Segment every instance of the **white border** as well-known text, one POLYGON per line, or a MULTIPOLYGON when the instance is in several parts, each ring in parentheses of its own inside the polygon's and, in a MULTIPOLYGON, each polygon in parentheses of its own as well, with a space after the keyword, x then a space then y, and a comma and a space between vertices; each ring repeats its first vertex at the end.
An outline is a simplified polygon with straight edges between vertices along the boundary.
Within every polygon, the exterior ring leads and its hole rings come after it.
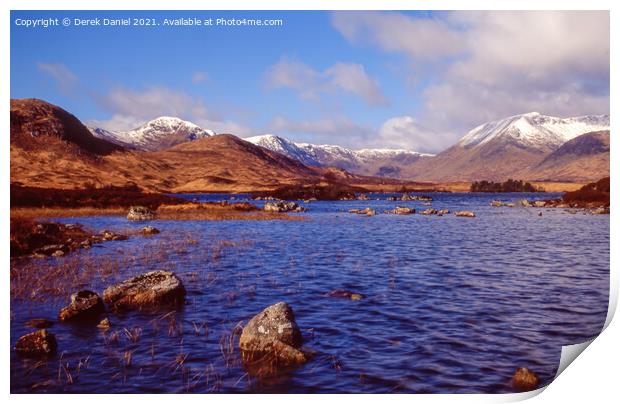
MULTIPOLYGON (((152 0, 147 3, 127 0, 90 1, 58 0, 53 2, 41 0, 4 0, 1 6, 4 12, 1 20, 0 43, 4 62, 0 64, 3 97, 0 102, 5 113, 0 114, 5 157, 0 164, 0 174, 5 191, 0 199, 4 215, 0 218, 4 240, 0 246, 4 262, 2 291, 6 307, 1 313, 2 341, 5 348, 2 353, 5 359, 0 382, 6 395, 10 393, 9 334, 9 309, 10 305, 8 268, 9 252, 9 209, 8 186, 10 181, 9 168, 9 116, 7 112, 10 108, 9 54, 10 10, 140 10, 144 9, 165 10, 411 10, 611 10, 611 110, 612 133, 615 133, 614 122, 618 112, 615 98, 617 87, 614 73, 619 71, 614 38, 618 38, 617 13, 612 6, 620 3, 601 0, 576 1, 558 0, 538 1, 534 0, 510 1, 475 0, 466 2, 453 0, 417 1, 389 0, 376 1, 370 0, 345 1, 313 0, 286 1, 280 0, 228 0, 224 2, 187 0, 152 0)), ((586 355, 580 355, 576 364, 567 368, 558 379, 549 386, 544 393, 533 398, 531 402, 554 402, 581 403, 585 401, 608 402, 618 397, 618 374, 616 366, 619 356, 620 331, 617 320, 592 342, 586 355)), ((503 402, 523 399, 536 394, 527 393, 522 395, 500 395, 494 396, 472 395, 392 395, 386 397, 374 395, 358 396, 351 399, 365 401, 387 399, 398 403, 412 400, 428 402, 503 402)), ((191 401, 215 400, 221 402, 244 400, 260 403, 284 402, 292 399, 311 402, 316 399, 332 401, 347 399, 338 395, 304 396, 290 397, 286 395, 255 395, 247 396, 225 395, 215 396, 191 395, 182 398, 191 401)), ((611 239, 612 247, 618 243, 618 214, 614 213, 617 206, 619 167, 615 162, 615 137, 612 141, 612 196, 611 239)), ((100 403, 110 399, 104 396, 52 395, 41 397, 26 395, 10 395, 10 400, 17 402, 45 399, 54 402, 77 402, 85 399, 100 403)), ((610 324, 617 304, 618 295, 617 252, 611 249, 611 271, 612 281, 610 305, 606 326, 610 324)), ((150 395, 147 399, 157 403, 168 401, 170 396, 162 395, 156 396, 150 395)), ((116 395, 113 400, 135 400, 127 395, 116 395)))

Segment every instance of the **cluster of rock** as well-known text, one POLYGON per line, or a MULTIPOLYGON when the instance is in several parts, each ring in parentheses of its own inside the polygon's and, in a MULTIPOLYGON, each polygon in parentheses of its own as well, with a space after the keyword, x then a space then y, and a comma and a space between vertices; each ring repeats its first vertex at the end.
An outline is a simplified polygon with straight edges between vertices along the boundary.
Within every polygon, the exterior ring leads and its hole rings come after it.
MULTIPOLYGON (((127 310, 140 310, 164 306, 184 304, 186 291, 181 280, 174 273, 165 271, 153 271, 135 277, 116 285, 108 287, 103 294, 103 299, 95 292, 88 290, 83 290, 71 295, 70 304, 61 309, 58 317, 60 321, 64 321, 95 325, 100 328, 107 329, 111 326, 109 319, 105 318, 100 321, 101 317, 106 311, 106 304, 112 311, 127 310)), ((53 322, 43 319, 35 319, 28 322, 27 325, 44 329, 24 335, 18 339, 15 348, 18 353, 29 356, 48 356, 55 353, 57 346, 55 335, 45 329, 51 327, 53 322)))
MULTIPOLYGON (((75 240, 71 238, 66 239, 64 243, 60 244, 55 244, 45 245, 39 248, 35 249, 32 255, 33 258, 44 258, 48 256, 61 257, 72 251, 80 249, 89 249, 94 245, 106 241, 128 240, 128 236, 123 234, 115 233, 108 230, 104 230, 97 234, 79 240, 75 240)), ((65 227, 78 227, 78 225, 66 224, 65 227)), ((47 223, 48 226, 51 223, 47 223)))
POLYGON ((373 209, 369 207, 362 209, 349 209, 348 213, 363 215, 370 216, 372 216, 376 215, 376 211, 373 209))
MULTIPOLYGON (((416 214, 416 208, 403 207, 397 206, 395 209, 389 210, 384 211, 385 214, 390 214, 405 215, 416 214)), ((429 208, 419 212, 419 214, 426 215, 431 215, 442 216, 450 214, 450 210, 446 209, 439 209, 429 208)), ((364 209, 349 209, 349 213, 365 215, 372 216, 376 215, 376 211, 373 209, 368 207, 364 209)), ((475 217, 475 213, 471 211, 459 211, 455 212, 455 216, 464 217, 475 217)))
POLYGON ((269 202, 265 203, 263 210, 270 212, 305 212, 307 209, 295 202, 278 201, 276 202, 269 202))
POLYGON ((127 215, 127 219, 133 221, 144 221, 153 220, 155 217, 155 212, 152 210, 144 206, 131 206, 127 215))
POLYGON ((413 214, 417 213, 415 208, 403 207, 398 206, 393 209, 384 211, 384 213, 389 214, 406 215, 413 214))
POLYGON ((421 210, 420 214, 425 215, 434 215, 441 216, 449 214, 451 212, 447 209, 442 209, 438 210, 433 208, 429 208, 422 211, 421 210))
MULTIPOLYGON (((249 322, 242 328, 238 345, 244 365, 250 373, 262 376, 267 376, 276 373, 279 369, 304 364, 312 357, 309 352, 302 350, 303 337, 291 307, 286 302, 279 302, 266 308, 251 318, 249 322)), ((185 290, 181 281, 171 272, 155 271, 144 274, 108 288, 104 291, 104 301, 116 309, 142 309, 145 305, 152 306, 174 303, 178 304, 184 302, 185 290)), ((94 292, 86 290, 71 295, 71 304, 61 310, 59 317, 61 321, 77 321, 95 323, 106 310, 101 298, 94 292)), ((52 325, 50 321, 37 319, 32 325, 43 329, 21 336, 16 343, 15 348, 18 353, 25 356, 46 357, 53 355, 58 349, 55 335, 44 329, 52 325)), ((540 380, 534 372, 526 368, 518 368, 511 379, 513 388, 520 392, 534 390, 539 386, 540 380)), ((358 301, 365 297, 361 294, 342 289, 336 289, 326 294, 327 297, 342 298, 358 301)), ((106 317, 96 325, 100 328, 107 329, 112 326, 106 317)))
POLYGON ((256 196, 252 199, 254 200, 261 201, 261 200, 268 201, 278 201, 281 199, 271 196, 256 196))
MULTIPOLYGON (((531 208, 529 207, 540 208, 549 208, 572 209, 582 209, 585 213, 598 214, 610 214, 610 206, 599 206, 598 207, 596 203, 592 203, 591 206, 586 205, 585 207, 578 204, 570 204, 565 202, 561 199, 545 200, 538 200, 530 201, 526 199, 519 200, 519 204, 524 207, 531 208)), ((577 213, 574 211, 567 211, 570 213, 577 213)))
POLYGON ((417 201, 430 202, 434 200, 431 196, 423 195, 413 195, 406 193, 404 193, 400 198, 396 196, 392 196, 387 198, 388 201, 417 201))

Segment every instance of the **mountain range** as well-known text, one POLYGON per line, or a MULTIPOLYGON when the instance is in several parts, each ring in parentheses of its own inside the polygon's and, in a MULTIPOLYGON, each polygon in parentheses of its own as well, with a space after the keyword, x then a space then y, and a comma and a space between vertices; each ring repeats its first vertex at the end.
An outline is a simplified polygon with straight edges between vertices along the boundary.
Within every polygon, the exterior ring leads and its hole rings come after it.
POLYGON ((557 118, 534 113, 522 114, 483 124, 471 130, 453 146, 436 155, 418 153, 414 151, 390 149, 368 149, 354 150, 339 146, 299 143, 271 134, 241 139, 232 135, 217 135, 213 131, 175 117, 160 117, 130 131, 115 131, 85 126, 77 118, 61 108, 37 99, 11 100, 11 181, 33 186, 70 188, 89 181, 105 185, 132 182, 149 189, 172 192, 223 191, 237 192, 272 188, 288 184, 323 181, 327 176, 349 182, 394 185, 406 181, 429 182, 450 182, 515 178, 528 180, 585 182, 609 175, 609 115, 557 118))
MULTIPOLYGON (((123 140, 106 138, 105 132, 89 129, 74 116, 57 106, 38 99, 11 100, 10 169, 11 183, 34 187, 72 189, 88 186, 123 186, 134 184, 145 190, 161 192, 245 192, 271 190, 285 185, 339 183, 353 186, 401 188, 403 181, 371 178, 354 175, 340 169, 308 166, 295 159, 253 144, 235 136, 227 134, 216 135, 201 129, 195 139, 178 143, 179 138, 193 134, 180 130, 177 120, 166 119, 164 123, 155 125, 145 124, 143 132, 152 142, 148 143, 138 136, 121 135, 123 140), (154 132, 148 128, 165 128, 160 132, 154 132), (171 147, 162 147, 168 142, 177 143, 171 147), (166 139, 166 133, 170 133, 173 139, 166 139)), ((190 128, 194 126, 181 124, 190 128)))
POLYGON ((337 167, 361 175, 388 177, 398 177, 402 167, 408 166, 426 158, 433 157, 429 154, 424 154, 412 151, 399 149, 365 149, 355 150, 335 145, 318 145, 306 143, 296 143, 284 138, 270 134, 243 139, 259 146, 272 150, 298 160, 307 165, 329 167, 337 167))

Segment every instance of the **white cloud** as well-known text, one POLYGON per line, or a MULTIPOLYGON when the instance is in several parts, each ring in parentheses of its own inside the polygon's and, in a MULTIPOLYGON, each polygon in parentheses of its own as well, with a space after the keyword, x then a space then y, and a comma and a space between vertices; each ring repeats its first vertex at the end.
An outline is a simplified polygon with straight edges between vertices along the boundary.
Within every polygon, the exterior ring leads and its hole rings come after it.
POLYGON ((410 116, 398 116, 389 119, 383 123, 378 132, 378 136, 376 142, 373 146, 377 147, 396 148, 403 148, 421 152, 434 152, 442 148, 446 141, 446 135, 434 131, 421 125, 416 119, 410 116))
POLYGON ((332 93, 343 92, 360 96, 368 105, 384 105, 388 102, 383 94, 377 81, 370 76, 361 64, 338 62, 323 71, 318 71, 299 61, 284 58, 269 68, 266 77, 266 84, 268 88, 290 88, 296 91, 302 99, 318 99, 322 93, 332 93))
POLYGON ((354 44, 374 46, 385 52, 396 52, 408 57, 410 71, 434 72, 422 94, 423 105, 415 118, 436 133, 443 133, 439 142, 412 129, 409 144, 423 146, 415 136, 425 139, 425 145, 438 151, 453 144, 468 130, 486 121, 526 112, 535 111, 551 115, 568 116, 609 113, 609 13, 605 11, 459 11, 439 13, 431 19, 395 13, 371 12, 333 13, 332 24, 346 38, 354 44))
POLYGON ((376 133, 373 128, 356 123, 344 116, 340 116, 330 117, 312 120, 292 121, 284 117, 278 116, 269 124, 269 131, 276 133, 284 133, 298 135, 295 138, 305 137, 310 142, 330 143, 358 147, 360 142, 365 142, 376 133))
POLYGON ((37 66, 38 70, 42 72, 51 76, 56 82, 62 92, 67 93, 72 91, 79 82, 78 77, 72 72, 63 64, 45 63, 38 63, 37 66))
POLYGON ((425 58, 434 59, 459 54, 462 50, 464 41, 460 34, 451 28, 445 20, 413 18, 397 13, 352 11, 350 12, 336 12, 332 14, 332 25, 346 38, 351 42, 358 44, 369 43, 380 47, 386 51, 404 53, 413 58, 425 58))
POLYGON ((229 133, 241 136, 249 136, 257 133, 253 130, 242 124, 223 117, 215 111, 207 107, 201 99, 182 92, 163 87, 152 87, 142 91, 119 87, 112 90, 107 94, 98 98, 97 101, 106 109, 112 113, 112 117, 107 120, 90 120, 88 125, 119 131, 132 129, 150 120, 160 116, 172 116, 191 121, 204 128, 213 130, 217 133, 229 133))

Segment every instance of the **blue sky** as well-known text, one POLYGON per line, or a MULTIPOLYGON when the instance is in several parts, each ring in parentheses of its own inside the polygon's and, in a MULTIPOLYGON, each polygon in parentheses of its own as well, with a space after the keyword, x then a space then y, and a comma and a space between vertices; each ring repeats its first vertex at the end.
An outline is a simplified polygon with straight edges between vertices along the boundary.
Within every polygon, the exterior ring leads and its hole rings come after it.
POLYGON ((11 98, 35 97, 60 105, 87 123, 115 130, 127 129, 161 115, 175 115, 220 132, 246 136, 272 132, 299 141, 338 144, 353 147, 401 147, 434 153, 451 144, 470 128, 485 121, 534 110, 562 116, 609 113, 609 18, 607 13, 554 13, 558 25, 549 33, 548 15, 513 13, 400 13, 271 12, 169 11, 107 12, 11 12, 11 98), (282 27, 70 27, 26 28, 15 25, 18 19, 53 18, 156 18, 158 22, 179 17, 283 19, 282 27), (531 33, 523 34, 520 24, 527 19, 531 33), (572 61, 587 56, 590 66, 572 61), (498 41, 497 20, 504 25, 498 41), (564 35, 561 46, 556 42, 564 35), (544 52, 550 47, 561 49, 544 52))

